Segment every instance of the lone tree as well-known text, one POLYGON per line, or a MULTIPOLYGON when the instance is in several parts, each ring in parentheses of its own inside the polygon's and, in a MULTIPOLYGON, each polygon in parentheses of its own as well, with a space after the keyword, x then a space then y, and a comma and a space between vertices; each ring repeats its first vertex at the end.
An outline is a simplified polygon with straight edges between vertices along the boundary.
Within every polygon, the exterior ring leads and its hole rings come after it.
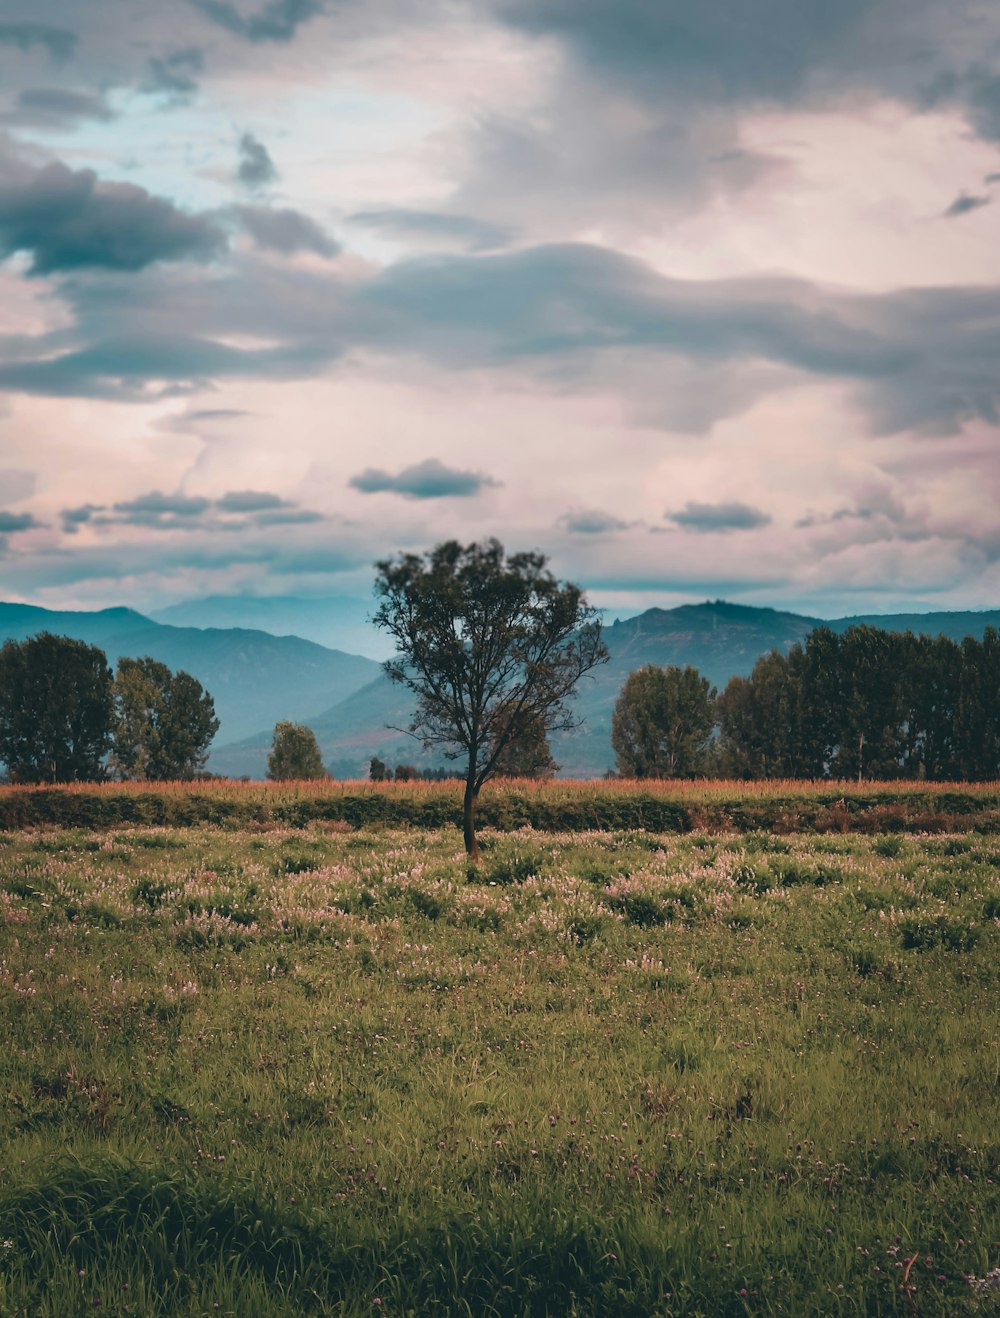
POLYGON ((112 676, 103 650, 80 641, 44 632, 21 642, 7 641, 0 650, 0 758, 6 765, 9 777, 16 782, 59 782, 103 779, 106 775, 104 758, 111 741, 112 707, 112 676))
POLYGON ((274 728, 272 747, 268 757, 267 778, 280 781, 323 778, 326 774, 315 734, 309 727, 289 721, 279 721, 274 728))
POLYGON ((136 780, 172 780, 192 778, 204 768, 210 744, 221 724, 215 715, 214 701, 198 680, 183 670, 172 672, 166 664, 147 656, 119 659, 114 684, 115 712, 112 764, 119 777, 136 780))
POLYGON ((612 723, 612 746, 616 753, 619 772, 626 777, 648 778, 693 776, 701 770, 713 730, 715 691, 696 668, 671 666, 664 668, 650 664, 629 674, 615 705, 612 723))
POLYGON ((465 848, 472 861, 480 859, 475 830, 475 807, 482 785, 498 771, 505 748, 517 734, 537 720, 548 731, 576 726, 566 704, 581 676, 608 658, 598 618, 577 586, 558 582, 547 569, 544 555, 524 552, 505 557, 503 546, 494 539, 465 546, 449 540, 421 556, 409 554, 378 562, 375 594, 382 599, 373 620, 396 641, 397 656, 384 664, 389 678, 405 685, 417 696, 417 709, 408 731, 421 739, 426 748, 441 747, 448 758, 465 760, 463 819, 465 848))

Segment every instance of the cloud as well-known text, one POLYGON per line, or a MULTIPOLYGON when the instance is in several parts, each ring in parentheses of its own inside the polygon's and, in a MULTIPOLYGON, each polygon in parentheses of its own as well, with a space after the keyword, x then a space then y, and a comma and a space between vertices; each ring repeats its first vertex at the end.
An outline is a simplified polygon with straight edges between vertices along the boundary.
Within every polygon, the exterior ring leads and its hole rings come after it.
POLYGON ((228 31, 253 43, 264 42, 288 42, 294 37, 300 25, 324 11, 323 0, 269 0, 254 16, 244 17, 229 0, 192 0, 193 4, 214 22, 228 31))
POLYGON ((218 499, 154 490, 130 500, 116 502, 109 511, 102 505, 87 503, 75 508, 64 509, 61 514, 63 529, 67 534, 76 534, 83 524, 92 524, 103 528, 111 526, 134 526, 163 531, 237 531, 270 526, 308 524, 325 520, 322 514, 298 506, 295 502, 266 491, 247 490, 229 491, 218 499))
POLYGON ((68 126, 80 120, 110 121, 115 115, 102 96, 93 94, 53 88, 29 88, 20 92, 17 99, 17 107, 13 117, 17 123, 49 127, 68 126))
POLYGON ((241 138, 239 146, 240 158, 237 174, 239 181, 248 189, 256 189, 271 183, 277 179, 278 173, 266 147, 247 131, 241 138))
POLYGON ((728 194, 753 193, 770 178, 794 180, 793 168, 776 142, 776 155, 746 148, 746 120, 777 110, 846 114, 886 102, 961 114, 981 138, 1000 139, 1000 8, 969 0, 837 0, 544 0, 489 0, 494 18, 513 29, 550 68, 544 90, 533 102, 483 110, 465 135, 466 171, 451 203, 499 219, 511 219, 537 238, 598 229, 605 235, 658 234, 667 217, 690 214, 728 194))
POLYGON ((44 524, 38 522, 31 513, 15 513, 0 509, 0 534, 4 535, 37 528, 44 524))
POLYGON ((667 519, 684 528, 699 533, 710 533, 757 529, 771 523, 772 517, 761 510, 740 502, 727 502, 712 504, 689 501, 681 511, 665 513, 667 519))
POLYGON ((403 469, 395 477, 382 469, 368 468, 349 481, 350 487, 366 494, 389 492, 401 495, 406 498, 418 500, 448 497, 472 497, 483 489, 500 485, 495 479, 481 473, 450 468, 436 459, 428 459, 403 469))
POLYGON ((302 251, 308 251, 327 258, 333 258, 340 250, 340 246, 311 218, 293 209, 272 209, 264 207, 242 205, 234 208, 236 214, 259 248, 290 254, 302 251))
POLYGON ((596 510, 581 510, 565 514, 559 521, 571 533, 593 535, 621 531, 629 527, 629 523, 611 514, 596 510))
POLYGON ((229 491, 216 502, 216 507, 225 512, 240 513, 251 513, 293 507, 289 502, 272 493, 249 490, 229 491))
POLYGON ((72 508, 63 509, 60 514, 64 533, 72 535, 77 534, 81 525, 87 524, 93 519, 95 514, 103 512, 106 506, 90 503, 85 504, 72 508))
POLYGON ((198 91, 197 75, 201 75, 204 65, 203 51, 195 47, 186 47, 161 56, 150 56, 147 62, 147 72, 139 90, 151 94, 166 93, 181 99, 192 95, 198 91))
POLYGON ((994 172, 986 175, 983 182, 987 185, 992 185, 1000 182, 1000 172, 994 172))
POLYGON ((76 33, 70 30, 40 23, 21 22, 0 24, 0 45, 14 45, 26 52, 36 46, 44 47, 52 59, 67 59, 74 53, 79 39, 76 33))
POLYGON ((211 500, 201 497, 176 494, 168 495, 156 490, 131 500, 113 504, 114 512, 120 515, 120 520, 135 525, 154 527, 173 526, 179 521, 201 517, 211 506, 211 500))
POLYGON ((348 217, 349 221, 402 237, 456 244, 474 251, 488 251, 508 246, 518 232, 513 226, 494 223, 466 215, 402 208, 388 208, 358 212, 348 217))
POLYGON ((598 393, 625 399, 637 424, 700 434, 768 394, 812 378, 842 383, 868 415, 872 433, 952 433, 975 416, 994 424, 1000 412, 1000 288, 930 287, 866 295, 770 276, 692 280, 669 279, 638 259, 588 244, 552 244, 489 255, 453 254, 403 261, 369 277, 264 263, 249 254, 231 253, 226 266, 209 273, 153 268, 132 276, 126 288, 112 276, 64 281, 60 289, 73 324, 50 335, 23 336, 0 363, 0 386, 37 394, 147 399, 229 378, 289 379, 316 376, 340 358, 369 350, 380 357, 424 360, 445 371, 486 370, 555 392, 598 393))
POLYGON ((990 198, 986 196, 971 195, 963 193, 953 201, 944 213, 944 218, 955 218, 990 204, 990 198))
POLYGON ((31 274, 42 275, 85 268, 136 271, 155 262, 187 259, 204 260, 216 255, 226 246, 224 233, 209 217, 182 212, 171 203, 131 184, 101 181, 92 169, 73 170, 58 161, 38 168, 9 157, 0 157, 0 256, 22 251, 32 254, 31 274))

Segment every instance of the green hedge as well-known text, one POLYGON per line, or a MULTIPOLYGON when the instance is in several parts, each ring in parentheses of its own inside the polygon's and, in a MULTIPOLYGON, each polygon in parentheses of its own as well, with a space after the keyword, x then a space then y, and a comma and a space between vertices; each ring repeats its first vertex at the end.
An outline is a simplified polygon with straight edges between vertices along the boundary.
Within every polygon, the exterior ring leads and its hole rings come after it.
MULTIPOLYGON (((815 791, 763 793, 757 788, 728 796, 708 797, 693 784, 690 794, 608 788, 596 783, 569 790, 561 783, 549 790, 485 789, 478 802, 477 825, 507 830, 523 827, 554 831, 643 830, 654 832, 722 831, 825 832, 883 832, 1000 831, 1000 792, 991 789, 931 791, 815 791)), ((246 789, 208 790, 13 788, 0 791, 0 830, 50 826, 102 829, 131 824, 181 826, 203 824, 236 827, 271 824, 301 828, 322 821, 358 827, 411 825, 426 828, 461 827, 461 789, 430 792, 401 788, 375 791, 347 786, 294 797, 249 784, 246 789)))

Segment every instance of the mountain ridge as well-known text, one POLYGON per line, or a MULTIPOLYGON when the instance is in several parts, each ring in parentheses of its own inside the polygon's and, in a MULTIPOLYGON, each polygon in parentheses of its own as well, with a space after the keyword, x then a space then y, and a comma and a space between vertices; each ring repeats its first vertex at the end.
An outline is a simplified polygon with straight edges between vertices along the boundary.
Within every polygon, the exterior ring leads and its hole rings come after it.
MULTIPOLYGON (((208 761, 211 771, 232 776, 263 777, 274 725, 280 718, 305 723, 316 733, 325 762, 337 778, 365 776, 373 754, 389 762, 438 767, 443 757, 424 753, 419 742, 402 731, 413 716, 410 693, 391 683, 375 660, 326 646, 312 640, 245 627, 181 627, 159 622, 125 606, 93 611, 55 611, 32 605, 0 603, 0 640, 24 638, 44 629, 100 645, 113 665, 119 657, 149 654, 172 668, 190 671, 213 696, 222 725, 208 761)), ((629 672, 648 663, 694 665, 720 691, 732 675, 748 675, 759 656, 775 648, 786 651, 819 625, 839 632, 858 624, 952 636, 981 635, 986 626, 1000 626, 1000 610, 946 611, 925 614, 863 615, 827 620, 776 609, 717 600, 650 610, 603 626, 610 661, 582 678, 574 708, 583 726, 552 738, 552 750, 565 775, 598 777, 613 765, 610 738, 613 704, 629 672)))

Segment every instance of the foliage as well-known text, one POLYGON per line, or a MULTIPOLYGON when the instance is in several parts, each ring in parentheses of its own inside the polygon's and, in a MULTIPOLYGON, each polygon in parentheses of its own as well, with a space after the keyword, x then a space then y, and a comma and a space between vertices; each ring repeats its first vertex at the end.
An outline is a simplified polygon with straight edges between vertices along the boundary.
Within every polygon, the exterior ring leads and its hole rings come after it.
POLYGON ((272 748, 268 756, 267 769, 267 778, 275 781, 316 779, 327 776, 315 734, 309 727, 289 721, 279 721, 274 728, 272 748))
POLYGON ((216 717, 212 698, 197 679, 182 670, 174 673, 164 664, 146 655, 142 658, 123 658, 119 660, 114 684, 115 716, 111 764, 117 776, 123 779, 160 781, 191 778, 204 768, 210 744, 220 725, 216 717))
POLYGON ((112 676, 102 650, 78 640, 43 633, 21 642, 7 641, 0 650, 0 759, 6 764, 8 776, 16 782, 64 782, 101 779, 104 775, 103 760, 110 743, 112 712, 112 676))
POLYGON ((714 725, 714 690, 695 668, 672 666, 664 668, 650 664, 629 674, 616 703, 612 723, 612 746, 616 753, 618 770, 623 776, 631 778, 691 777, 703 771, 714 725))
POLYGON ((496 777, 543 779, 551 778, 561 767, 553 759, 544 720, 537 715, 523 718, 515 727, 497 762, 496 777))
POLYGON ((567 703, 582 675, 608 658, 597 617, 576 585, 557 583, 541 554, 519 553, 506 557, 501 543, 493 539, 483 544, 443 543, 421 557, 409 553, 377 564, 376 594, 382 599, 373 620, 396 642, 397 656, 385 664, 387 675, 416 693, 417 709, 410 731, 428 747, 441 747, 449 758, 464 759, 464 836, 468 855, 478 859, 474 817, 476 799, 484 783, 497 773, 502 754, 513 738, 537 722, 547 729, 566 729, 574 725, 567 703))
POLYGON ((988 627, 981 641, 970 637, 959 644, 947 638, 894 633, 864 625, 848 628, 841 636, 822 626, 784 655, 776 651, 758 660, 749 678, 733 677, 718 700, 721 763, 725 770, 755 777, 901 778, 988 781, 1000 777, 1000 636, 988 627))
MULTIPOLYGON (((771 780, 750 783, 707 779, 696 782, 612 779, 593 782, 550 780, 496 780, 486 785, 478 803, 482 824, 503 829, 576 830, 686 832, 701 829, 784 834, 807 829, 825 833, 945 832, 974 828, 985 835, 1000 830, 1000 787, 996 784, 867 783, 857 784, 771 780)), ((76 784, 63 787, 0 787, 0 830, 50 826, 108 828, 125 824, 182 825, 212 824, 228 827, 411 825, 424 828, 463 827, 463 783, 423 779, 406 783, 361 781, 331 785, 326 779, 288 783, 247 783, 221 779, 201 782, 195 788, 182 784, 76 784)))
MULTIPOLYGON (((993 1050, 1000 973, 1000 923, 989 914, 1000 856, 995 834, 882 838, 657 833, 483 834, 485 867, 472 875, 453 833, 143 828, 31 832, 0 837, 0 995, 5 1021, 0 1119, 0 1309, 9 1314, 305 1314, 660 1315, 972 1314, 990 1312, 1000 1201, 1000 1101, 993 1050), (836 860, 824 882, 750 882, 768 871, 816 875, 836 860)), ((293 799, 315 787, 256 788, 293 799)))
POLYGON ((387 764, 377 756, 372 756, 370 761, 369 772, 369 779, 373 782, 381 782, 385 780, 389 771, 387 764))

